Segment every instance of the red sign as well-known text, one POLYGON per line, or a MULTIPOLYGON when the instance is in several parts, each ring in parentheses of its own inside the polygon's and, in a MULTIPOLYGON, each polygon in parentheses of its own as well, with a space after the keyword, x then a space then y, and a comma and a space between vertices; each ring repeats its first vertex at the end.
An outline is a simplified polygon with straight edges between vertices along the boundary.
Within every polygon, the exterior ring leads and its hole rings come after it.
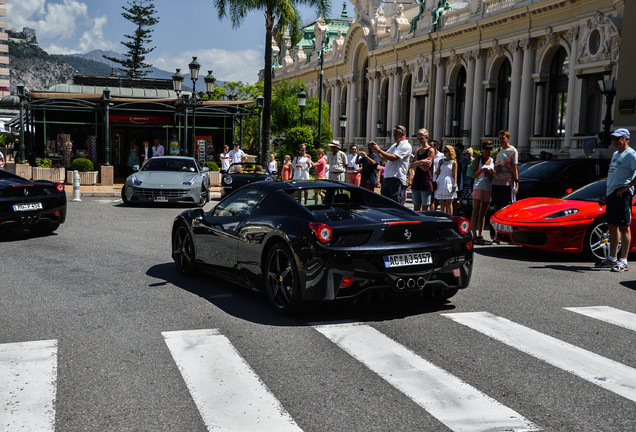
POLYGON ((171 124, 171 116, 154 116, 134 114, 130 115, 110 114, 109 118, 111 123, 123 123, 127 124, 150 125, 166 125, 171 124))

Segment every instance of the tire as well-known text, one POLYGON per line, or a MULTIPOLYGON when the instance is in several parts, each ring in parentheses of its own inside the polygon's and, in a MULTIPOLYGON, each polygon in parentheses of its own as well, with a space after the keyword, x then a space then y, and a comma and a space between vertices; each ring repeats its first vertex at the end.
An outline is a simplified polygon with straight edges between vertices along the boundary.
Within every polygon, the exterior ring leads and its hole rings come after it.
POLYGON ((285 315, 291 314, 295 312, 299 309, 300 301, 300 294, 298 273, 294 257, 292 253, 288 247, 281 243, 277 243, 268 250, 264 273, 266 293, 271 307, 278 313, 285 315))
POLYGON ((178 270, 183 274, 189 275, 193 273, 195 269, 195 250, 192 236, 188 227, 184 224, 180 223, 173 232, 172 241, 172 257, 176 264, 178 270))
POLYGON ((126 198, 125 191, 126 186, 124 184, 121 189, 121 198, 124 205, 130 205, 128 199, 126 198))
MULTIPOLYGON (((604 260, 609 254, 609 232, 607 223, 603 220, 597 220, 591 225, 586 234, 584 242, 584 253, 590 258, 596 261, 604 260)), ((620 251, 620 242, 618 251, 620 251)))
POLYGON ((202 185, 201 189, 200 200, 198 204, 197 202, 198 207, 202 207, 205 206, 206 203, 209 202, 209 193, 207 189, 202 185))

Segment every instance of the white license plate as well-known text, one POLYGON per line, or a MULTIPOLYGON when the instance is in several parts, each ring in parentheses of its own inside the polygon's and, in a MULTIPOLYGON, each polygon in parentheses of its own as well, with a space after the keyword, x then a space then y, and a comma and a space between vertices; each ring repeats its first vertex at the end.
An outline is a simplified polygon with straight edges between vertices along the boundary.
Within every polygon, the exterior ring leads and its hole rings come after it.
POLYGON ((389 268, 405 266, 427 264, 432 264, 432 257, 430 252, 420 252, 418 253, 410 253, 390 255, 384 256, 385 268, 389 268))
POLYGON ((154 196, 154 201, 157 202, 168 202, 168 198, 163 196, 156 196, 155 198, 154 196))
POLYGON ((39 210, 43 209, 42 203, 38 202, 32 202, 34 203, 30 203, 14 204, 13 207, 14 211, 26 211, 39 210))
POLYGON ((513 231, 513 226, 511 225, 506 225, 497 223, 493 223, 493 228, 497 231, 509 233, 512 233, 513 231))

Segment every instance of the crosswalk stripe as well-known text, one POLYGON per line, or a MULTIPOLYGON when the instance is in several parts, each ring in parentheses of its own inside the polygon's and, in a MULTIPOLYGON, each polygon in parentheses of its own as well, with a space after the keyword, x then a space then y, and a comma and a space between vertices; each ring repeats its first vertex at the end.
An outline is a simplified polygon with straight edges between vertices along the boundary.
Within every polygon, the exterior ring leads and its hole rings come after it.
POLYGON ((566 307, 564 309, 590 317, 615 325, 634 331, 636 331, 636 314, 614 308, 607 306, 593 306, 589 307, 566 307))
POLYGON ((384 335, 372 327, 358 323, 334 324, 326 324, 314 323, 314 328, 396 388, 402 392, 452 430, 459 431, 490 431, 495 430, 518 431, 541 430, 537 426, 516 412, 494 400, 448 372, 423 359, 407 348, 384 335))
POLYGON ((294 421, 245 361, 227 338, 214 329, 162 332, 164 339, 183 377, 197 407, 205 423, 209 430, 220 430, 229 432, 260 431, 301 431, 294 421))
POLYGON ((46 432, 55 430, 55 415, 54 402, 56 395, 57 369, 57 340, 52 340, 0 344, 0 429, 14 431, 20 430, 46 432))
POLYGON ((473 313, 455 313, 442 315, 532 356, 580 377, 590 382, 636 402, 636 370, 623 364, 601 356, 498 316, 485 312, 475 312, 473 313))

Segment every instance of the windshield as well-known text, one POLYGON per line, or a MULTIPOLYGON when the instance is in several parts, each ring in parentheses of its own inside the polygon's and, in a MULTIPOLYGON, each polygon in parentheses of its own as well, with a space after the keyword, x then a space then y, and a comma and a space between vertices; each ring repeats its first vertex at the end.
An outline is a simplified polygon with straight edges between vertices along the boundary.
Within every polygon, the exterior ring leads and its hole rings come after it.
POLYGON ((564 196, 563 198, 569 200, 578 200, 583 201, 598 202, 601 197, 606 195, 606 179, 605 179, 589 184, 569 194, 564 196))
POLYGON ((196 162, 192 159, 181 159, 162 157, 154 157, 145 163, 141 169, 141 171, 160 171, 183 172, 198 172, 196 162))
POLYGON ((523 176, 521 176, 525 178, 542 179, 548 179, 556 176, 563 168, 563 164, 557 161, 546 161, 531 166, 523 171, 523 176))

